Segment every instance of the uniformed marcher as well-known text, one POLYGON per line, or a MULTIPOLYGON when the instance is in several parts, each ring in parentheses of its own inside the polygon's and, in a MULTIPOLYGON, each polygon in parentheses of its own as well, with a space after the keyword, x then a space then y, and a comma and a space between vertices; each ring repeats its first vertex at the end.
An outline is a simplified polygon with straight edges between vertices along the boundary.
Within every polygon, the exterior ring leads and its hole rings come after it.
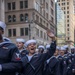
POLYGON ((39 53, 43 53, 45 49, 46 48, 42 45, 39 45, 38 47, 38 51, 39 53))
POLYGON ((12 43, 7 41, 4 41, 2 36, 4 32, 6 25, 5 23, 0 21, 0 75, 15 75, 16 71, 19 71, 20 70, 22 66, 21 59, 19 55, 18 49, 15 44, 12 43))
MULTIPOLYGON (((55 52, 54 55, 46 61, 44 67, 44 71, 43 75, 60 75, 60 70, 59 63, 58 59, 55 58, 57 57, 53 56, 57 54, 55 52)), ((48 47, 45 48, 50 49, 48 47)))
POLYGON ((23 73, 25 75, 42 75, 43 69, 43 65, 45 61, 53 55, 56 49, 56 43, 54 34, 53 34, 49 31, 47 31, 48 36, 51 38, 52 38, 52 42, 50 48, 47 53, 36 53, 38 54, 35 53, 36 47, 36 40, 29 40, 25 43, 27 43, 28 51, 29 49, 29 54, 28 54, 24 57, 22 59, 24 68, 23 73))
POLYGON ((21 57, 24 57, 28 52, 25 48, 24 46, 25 42, 26 41, 22 38, 17 38, 16 40, 16 44, 19 50, 21 57))
POLYGON ((60 49, 58 58, 60 67, 60 71, 61 75, 66 75, 66 71, 67 67, 66 59, 64 59, 65 51, 66 49, 64 47, 60 47, 62 48, 60 49))

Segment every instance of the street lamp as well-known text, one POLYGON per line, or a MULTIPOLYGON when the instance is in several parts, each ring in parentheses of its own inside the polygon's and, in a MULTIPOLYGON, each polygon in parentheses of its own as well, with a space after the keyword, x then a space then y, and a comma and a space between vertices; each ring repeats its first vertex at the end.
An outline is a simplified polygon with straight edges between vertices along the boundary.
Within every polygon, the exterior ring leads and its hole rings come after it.
POLYGON ((31 39, 31 27, 29 22, 29 39, 31 39))

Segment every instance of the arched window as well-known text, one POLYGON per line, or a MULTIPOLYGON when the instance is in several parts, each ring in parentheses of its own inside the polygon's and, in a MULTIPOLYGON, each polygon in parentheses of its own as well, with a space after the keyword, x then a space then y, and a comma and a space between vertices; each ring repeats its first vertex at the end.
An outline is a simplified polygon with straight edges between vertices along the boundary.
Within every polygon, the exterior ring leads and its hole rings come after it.
POLYGON ((20 21, 24 21, 24 17, 23 14, 20 14, 20 21))
POLYGON ((17 16, 13 15, 13 22, 16 22, 16 17, 17 16))
POLYGON ((8 15, 8 22, 11 22, 12 20, 12 19, 11 15, 8 15))
POLYGON ((25 17, 25 22, 28 22, 28 14, 26 12, 25 17))

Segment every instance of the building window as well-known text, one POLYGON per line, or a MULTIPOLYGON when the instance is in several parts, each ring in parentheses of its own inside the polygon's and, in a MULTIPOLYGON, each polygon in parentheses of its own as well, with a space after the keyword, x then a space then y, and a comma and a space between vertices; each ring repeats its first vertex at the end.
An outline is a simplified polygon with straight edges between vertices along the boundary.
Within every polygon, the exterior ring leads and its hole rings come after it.
POLYGON ((43 10, 43 15, 45 18, 45 10, 43 10))
POLYGON ((69 2, 67 2, 67 5, 69 5, 69 2))
POLYGON ((64 13, 65 15, 65 10, 64 13))
POLYGON ((6 4, 8 5, 8 10, 11 10, 11 3, 6 4))
POLYGON ((25 35, 28 35, 28 28, 25 28, 25 35))
POLYGON ((68 36, 68 41, 70 39, 68 36))
POLYGON ((25 22, 28 22, 28 14, 25 14, 25 22))
POLYGON ((69 14, 69 11, 67 11, 67 14, 69 14))
POLYGON ((36 21, 39 22, 39 17, 40 16, 36 15, 36 21))
POLYGON ((49 39, 47 34, 47 41, 49 39))
POLYGON ((42 19, 40 17, 40 22, 42 25, 42 19))
POLYGON ((51 14, 54 15, 53 9, 51 9, 51 14))
POLYGON ((52 23, 54 23, 54 20, 52 16, 51 19, 52 23))
POLYGON ((65 6, 64 9, 65 11, 65 6))
POLYGON ((69 9, 69 7, 66 8, 69 9))
POLYGON ((10 29, 8 29, 8 37, 11 37, 12 35, 12 30, 10 29))
POLYGON ((69 18, 69 15, 67 15, 67 18, 69 18))
POLYGON ((46 17, 48 20, 48 13, 46 13, 46 17))
POLYGON ((52 0, 51 1, 51 5, 53 8, 53 4, 54 5, 52 0))
POLYGON ((67 27, 69 27, 69 24, 67 24, 67 27))
POLYGON ((46 9, 48 9, 48 3, 46 1, 46 9))
POLYGON ((36 28, 36 34, 39 38, 39 29, 36 28))
POLYGON ((69 20, 66 21, 69 22, 69 20))
POLYGON ((13 22, 16 22, 16 17, 17 16, 13 15, 13 22))
POLYGON ((24 21, 24 17, 23 14, 20 14, 20 21, 24 21))
POLYGON ((20 1, 20 9, 23 9, 23 1, 20 1))
POLYGON ((26 9, 27 7, 28 9, 28 0, 23 1, 26 3, 24 4, 26 9))
POLYGON ((44 38, 46 41, 46 33, 44 33, 44 38))
POLYGON ((11 15, 8 15, 8 22, 11 22, 12 20, 12 19, 11 15))
POLYGON ((24 28, 20 28, 20 36, 24 36, 24 28))
POLYGON ((15 9, 16 5, 15 7, 15 2, 12 2, 12 9, 15 10, 15 9))
POLYGON ((66 30, 69 31, 69 28, 66 30))
POLYGON ((43 33, 44 32, 40 31, 40 37, 43 38, 43 33))
POLYGON ((16 36, 16 29, 13 29, 13 36, 16 36))
POLYGON ((40 12, 42 15, 42 7, 40 7, 40 12))

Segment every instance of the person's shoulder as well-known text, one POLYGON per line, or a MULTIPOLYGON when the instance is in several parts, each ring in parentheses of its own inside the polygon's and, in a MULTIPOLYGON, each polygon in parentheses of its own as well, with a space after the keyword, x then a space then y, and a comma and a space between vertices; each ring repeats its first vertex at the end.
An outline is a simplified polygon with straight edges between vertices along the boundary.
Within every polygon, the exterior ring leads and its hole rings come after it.
POLYGON ((5 46, 13 49, 13 48, 17 48, 17 46, 13 43, 9 43, 11 42, 7 43, 6 42, 5 46))

